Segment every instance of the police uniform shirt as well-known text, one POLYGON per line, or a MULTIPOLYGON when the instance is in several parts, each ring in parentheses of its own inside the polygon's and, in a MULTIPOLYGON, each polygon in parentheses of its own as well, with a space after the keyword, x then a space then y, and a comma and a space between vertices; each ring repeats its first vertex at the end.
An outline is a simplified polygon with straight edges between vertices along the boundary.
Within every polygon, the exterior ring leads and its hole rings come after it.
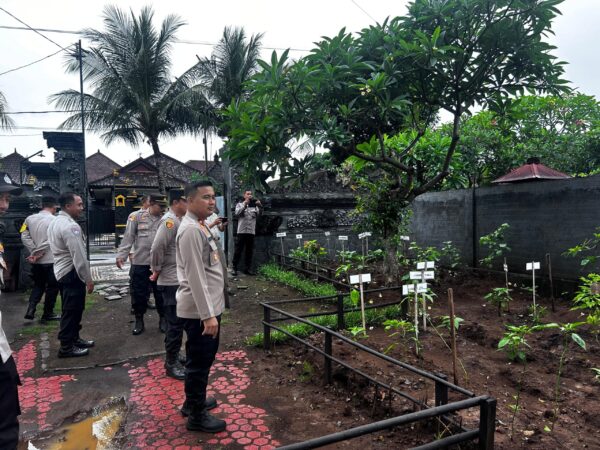
POLYGON ((163 216, 158 227, 151 249, 151 270, 160 272, 157 280, 157 284, 163 286, 178 286, 176 260, 176 249, 175 240, 180 223, 180 219, 175 214, 172 210, 168 210, 163 216))
POLYGON ((135 246, 135 251, 132 260, 132 265, 143 265, 150 266, 151 259, 150 254, 151 249, 157 229, 161 221, 161 217, 152 215, 146 210, 140 210, 134 214, 130 215, 122 241, 117 253, 117 258, 126 260, 131 250, 132 246, 135 246))
POLYGON ((189 210, 181 221, 176 238, 176 248, 177 276, 180 284, 176 294, 177 304, 177 316, 182 318, 204 320, 221 315, 224 308, 224 271, 217 245, 206 226, 200 224, 198 217, 189 210))
POLYGON ((236 205, 235 211, 235 215, 238 219, 237 234, 255 234, 256 222, 258 217, 261 213, 261 208, 257 206, 251 207, 247 206, 246 202, 241 202, 236 205))
POLYGON ((78 276, 85 283, 92 282, 92 278, 89 264, 87 260, 82 230, 78 223, 68 214, 61 210, 56 217, 50 224, 48 230, 48 240, 51 251, 54 257, 54 273, 57 280, 62 278, 75 268, 78 276))
POLYGON ((27 217, 21 228, 21 238, 23 245, 27 248, 31 255, 42 252, 45 254, 34 264, 52 264, 54 260, 48 241, 48 228, 51 222, 55 220, 55 216, 48 211, 43 210, 38 213, 27 217))
POLYGON ((2 327, 2 314, 0 311, 0 357, 3 363, 7 363, 6 362, 12 354, 7 337, 2 327))

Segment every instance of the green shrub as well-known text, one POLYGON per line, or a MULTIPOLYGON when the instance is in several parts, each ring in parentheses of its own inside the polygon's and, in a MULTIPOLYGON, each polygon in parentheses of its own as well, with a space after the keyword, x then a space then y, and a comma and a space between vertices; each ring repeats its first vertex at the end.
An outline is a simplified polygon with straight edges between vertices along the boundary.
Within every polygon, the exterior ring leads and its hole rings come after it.
POLYGON ((259 273, 266 278, 286 285, 310 297, 319 297, 332 296, 337 294, 337 291, 332 284, 318 283, 308 280, 294 272, 281 269, 277 264, 265 264, 259 268, 259 273))

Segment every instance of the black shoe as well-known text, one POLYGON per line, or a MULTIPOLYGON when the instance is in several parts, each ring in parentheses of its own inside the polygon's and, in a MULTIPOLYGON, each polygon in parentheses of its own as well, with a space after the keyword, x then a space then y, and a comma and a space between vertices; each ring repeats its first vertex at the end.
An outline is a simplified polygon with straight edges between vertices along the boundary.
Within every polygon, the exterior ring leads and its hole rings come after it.
POLYGON ((61 315, 60 314, 56 314, 53 313, 49 314, 45 314, 40 318, 40 322, 43 323, 47 322, 48 321, 58 321, 61 319, 61 315))
POLYGON ((226 430, 226 422, 213 416, 205 409, 201 410, 197 415, 195 411, 189 416, 186 424, 186 428, 191 431, 201 431, 209 433, 216 433, 226 430))
POLYGON ((29 306, 24 317, 27 320, 32 320, 34 319, 35 311, 35 306, 29 306))
POLYGON ((255 272, 250 270, 245 270, 247 271, 243 271, 245 272, 243 273, 249 276, 256 276, 256 273, 255 272))
POLYGON ((160 316, 159 321, 159 329, 161 333, 165 334, 167 330, 167 322, 165 317, 164 316, 160 316))
POLYGON ((185 369, 177 359, 177 357, 172 358, 167 358, 164 366, 166 370, 166 375, 172 378, 179 380, 185 380, 185 369))
POLYGON ((179 353, 177 357, 178 361, 183 365, 185 365, 186 361, 186 356, 180 353, 179 353))
POLYGON ((88 348, 94 347, 95 343, 93 340, 86 340, 79 338, 75 341, 75 346, 81 348, 87 349, 88 348))
POLYGON ((80 348, 76 346, 72 346, 69 348, 63 348, 62 345, 58 352, 58 357, 61 358, 79 357, 86 356, 89 354, 89 350, 86 348, 80 348))
MULTIPOLYGON (((205 409, 207 410, 211 410, 216 408, 218 404, 216 399, 213 397, 207 397, 205 403, 205 409)), ((183 417, 187 417, 189 416, 191 412, 191 408, 188 406, 187 401, 185 401, 180 410, 180 412, 183 417)))
POLYGON ((145 329, 144 323, 143 316, 137 316, 135 320, 135 325, 132 332, 133 335, 139 335, 143 333, 145 329))

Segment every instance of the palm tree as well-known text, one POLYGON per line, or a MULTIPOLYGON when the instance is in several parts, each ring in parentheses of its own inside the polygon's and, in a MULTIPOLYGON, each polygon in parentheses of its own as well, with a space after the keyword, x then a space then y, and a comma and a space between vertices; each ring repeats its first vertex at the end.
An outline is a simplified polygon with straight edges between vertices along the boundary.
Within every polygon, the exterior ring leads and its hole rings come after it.
POLYGON ((248 40, 243 27, 225 27, 222 36, 214 48, 211 56, 199 59, 198 65, 202 84, 207 88, 212 107, 212 112, 209 108, 203 110, 199 121, 204 132, 205 160, 207 159, 207 149, 206 140, 208 134, 218 134, 223 137, 227 132, 222 128, 222 121, 220 112, 230 105, 232 101, 243 99, 246 93, 244 87, 246 82, 258 69, 258 61, 260 54, 262 34, 254 34, 248 40))
MULTIPOLYGON (((171 76, 171 48, 177 31, 184 23, 178 16, 170 15, 162 22, 159 32, 153 25, 153 10, 149 7, 143 8, 137 18, 132 11, 128 14, 115 6, 107 6, 103 11, 105 30, 85 29, 84 36, 91 42, 90 49, 84 52, 83 78, 89 83, 92 93, 84 96, 84 116, 86 128, 104 133, 100 135, 107 145, 119 140, 135 146, 143 142, 149 143, 153 151, 158 171, 158 187, 161 193, 165 193, 165 182, 159 145, 161 138, 175 136, 182 133, 199 133, 197 112, 207 108, 207 100, 202 88, 197 83, 200 73, 197 63, 176 79, 171 76)), ((66 90, 51 96, 51 100, 58 108, 76 111, 80 108, 80 93, 75 90, 66 90)), ((60 127, 79 130, 81 122, 81 113, 74 113, 60 127)), ((78 61, 67 63, 67 72, 77 72, 79 67, 78 61)))
POLYGON ((6 99, 2 92, 0 92, 0 129, 9 130, 15 125, 11 118, 6 115, 7 103, 6 99))

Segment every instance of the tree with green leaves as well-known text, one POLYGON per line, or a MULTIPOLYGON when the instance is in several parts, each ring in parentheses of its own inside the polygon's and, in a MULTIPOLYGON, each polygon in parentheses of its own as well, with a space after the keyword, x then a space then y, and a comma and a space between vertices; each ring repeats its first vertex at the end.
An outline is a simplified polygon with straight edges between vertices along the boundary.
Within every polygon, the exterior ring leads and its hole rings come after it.
POLYGON ((388 197, 404 205, 420 194, 437 187, 449 174, 459 141, 463 117, 476 106, 499 110, 511 99, 523 93, 558 93, 566 90, 562 65, 551 53, 553 47, 545 41, 561 0, 453 0, 441 1, 415 0, 409 4, 407 14, 364 29, 356 35, 343 30, 334 37, 322 40, 310 54, 295 62, 290 61, 286 51, 280 57, 274 52, 270 62, 261 62, 262 71, 251 81, 252 95, 249 100, 229 107, 229 155, 233 160, 244 161, 249 175, 274 166, 284 175, 289 169, 293 145, 308 135, 329 149, 338 161, 365 164, 389 174, 394 180, 388 197), (431 171, 428 154, 423 159, 415 156, 416 145, 426 137, 428 128, 435 124, 442 110, 452 116, 441 164, 431 171), (392 148, 386 144, 386 137, 405 131, 413 138, 402 147, 392 148))
POLYGON ((7 104, 6 98, 2 92, 0 92, 0 129, 11 130, 14 125, 14 123, 10 117, 6 114, 7 104))
MULTIPOLYGON (((153 22, 153 10, 148 7, 143 8, 138 17, 132 11, 128 14, 115 6, 107 6, 103 12, 104 30, 87 29, 82 33, 91 43, 91 48, 83 52, 83 75, 92 92, 84 95, 84 117, 86 129, 103 132, 102 137, 107 145, 116 141, 122 141, 135 146, 147 142, 153 150, 158 171, 158 189, 165 193, 165 183, 159 143, 163 138, 173 137, 182 133, 197 134, 200 128, 199 114, 208 107, 204 91, 199 85, 200 74, 198 63, 178 77, 173 77, 170 71, 172 65, 171 52, 176 33, 184 23, 177 15, 168 15, 157 30, 153 22)), ((59 108, 75 111, 80 109, 80 92, 70 89, 53 95, 50 100, 59 108)), ((61 126, 68 129, 78 129, 81 125, 81 112, 72 114, 61 126)), ((70 60, 67 64, 67 71, 74 74, 79 70, 79 62, 70 60)))

